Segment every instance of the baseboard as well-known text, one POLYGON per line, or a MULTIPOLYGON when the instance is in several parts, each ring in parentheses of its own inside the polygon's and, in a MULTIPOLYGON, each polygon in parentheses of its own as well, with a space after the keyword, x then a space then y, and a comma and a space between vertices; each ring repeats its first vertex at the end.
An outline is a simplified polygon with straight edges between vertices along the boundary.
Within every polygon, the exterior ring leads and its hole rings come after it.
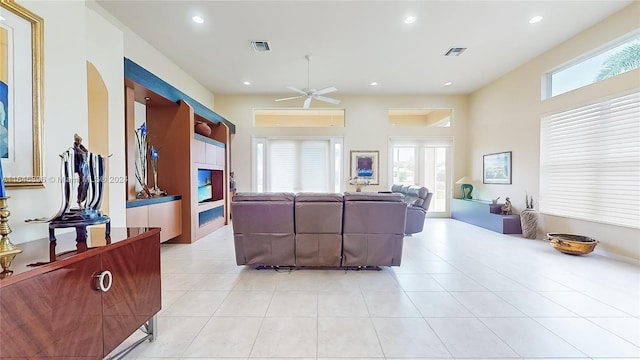
POLYGON ((640 260, 617 254, 609 252, 595 248, 594 253, 610 258, 614 260, 623 262, 631 264, 636 266, 640 266, 640 260))

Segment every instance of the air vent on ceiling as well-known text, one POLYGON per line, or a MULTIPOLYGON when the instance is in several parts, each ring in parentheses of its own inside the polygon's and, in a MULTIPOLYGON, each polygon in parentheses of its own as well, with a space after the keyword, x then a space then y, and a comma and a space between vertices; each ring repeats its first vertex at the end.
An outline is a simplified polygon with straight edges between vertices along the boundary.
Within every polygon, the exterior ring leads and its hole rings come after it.
POLYGON ((451 47, 445 54, 445 56, 458 56, 462 54, 467 48, 457 47, 451 47))
POLYGON ((268 41, 250 41, 251 44, 254 51, 259 52, 267 52, 271 51, 270 45, 269 45, 268 41))

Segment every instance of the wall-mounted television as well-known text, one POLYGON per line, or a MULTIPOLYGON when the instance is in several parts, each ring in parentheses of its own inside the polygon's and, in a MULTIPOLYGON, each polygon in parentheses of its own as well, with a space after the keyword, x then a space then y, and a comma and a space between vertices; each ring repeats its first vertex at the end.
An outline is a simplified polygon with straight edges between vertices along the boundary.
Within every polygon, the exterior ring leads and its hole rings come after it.
POLYGON ((208 201, 212 200, 213 194, 212 171, 208 169, 198 169, 198 201, 199 203, 208 201))

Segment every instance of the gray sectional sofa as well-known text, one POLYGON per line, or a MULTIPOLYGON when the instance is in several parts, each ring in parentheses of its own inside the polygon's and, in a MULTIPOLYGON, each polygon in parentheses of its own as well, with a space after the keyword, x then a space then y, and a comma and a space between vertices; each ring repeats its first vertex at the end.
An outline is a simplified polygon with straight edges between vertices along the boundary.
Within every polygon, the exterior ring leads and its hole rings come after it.
POLYGON ((338 194, 286 193, 238 193, 233 197, 231 207, 237 265, 316 267, 352 267, 399 266, 401 262, 404 231, 407 212, 407 206, 401 194, 353 193, 338 194))
POLYGON ((424 226, 426 214, 432 199, 433 193, 429 192, 428 188, 410 185, 399 185, 393 184, 391 191, 393 193, 398 193, 404 195, 404 202, 407 203, 407 215, 404 233, 407 234, 412 234, 422 232, 424 226))

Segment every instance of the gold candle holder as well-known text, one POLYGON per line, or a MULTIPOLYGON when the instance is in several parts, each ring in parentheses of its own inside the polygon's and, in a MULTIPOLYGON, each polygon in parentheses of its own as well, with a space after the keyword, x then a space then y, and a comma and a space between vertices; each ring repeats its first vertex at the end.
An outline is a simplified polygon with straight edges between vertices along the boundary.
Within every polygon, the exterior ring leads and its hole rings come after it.
POLYGON ((21 253, 22 251, 10 242, 8 235, 11 233, 11 228, 9 227, 8 220, 10 212, 7 208, 7 201, 8 197, 0 197, 0 267, 2 268, 2 272, 0 272, 0 279, 8 277, 13 273, 9 268, 11 263, 17 254, 21 253))

